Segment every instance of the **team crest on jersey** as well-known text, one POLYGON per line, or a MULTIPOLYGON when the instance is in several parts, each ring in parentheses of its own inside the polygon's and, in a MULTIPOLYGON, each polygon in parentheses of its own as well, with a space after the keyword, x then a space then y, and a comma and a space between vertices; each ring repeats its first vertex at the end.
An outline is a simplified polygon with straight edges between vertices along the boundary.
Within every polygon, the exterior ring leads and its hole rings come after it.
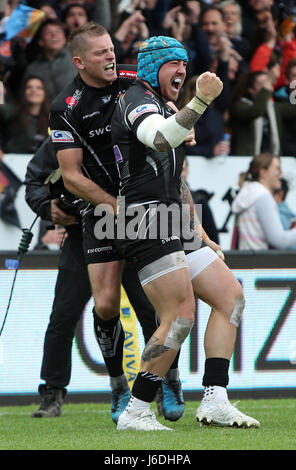
POLYGON ((138 118, 144 114, 153 112, 154 113, 158 113, 159 111, 158 107, 154 104, 148 103, 150 104, 144 104, 139 106, 132 111, 128 114, 128 118, 131 124, 133 124, 136 120, 138 118))
POLYGON ((72 133, 68 131, 56 130, 51 130, 52 143, 53 141, 54 143, 61 142, 74 142, 74 139, 72 133))
POLYGON ((109 103, 112 97, 111 93, 110 95, 103 96, 101 99, 105 105, 106 104, 109 103))

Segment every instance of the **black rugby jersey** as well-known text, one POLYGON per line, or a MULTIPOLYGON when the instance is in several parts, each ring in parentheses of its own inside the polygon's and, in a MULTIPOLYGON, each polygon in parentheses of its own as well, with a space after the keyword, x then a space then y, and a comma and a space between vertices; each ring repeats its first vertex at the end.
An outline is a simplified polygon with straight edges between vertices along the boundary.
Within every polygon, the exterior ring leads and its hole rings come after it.
POLYGON ((79 74, 54 100, 51 106, 50 119, 50 125, 52 141, 56 152, 64 149, 83 148, 83 158, 82 169, 83 173, 107 192, 117 196, 119 180, 113 152, 111 136, 111 117, 120 96, 125 92, 136 76, 136 67, 129 65, 118 65, 117 70, 117 80, 110 86, 99 88, 88 86, 81 78, 79 74))
POLYGON ((136 80, 118 103, 111 122, 114 152, 120 175, 120 195, 125 197, 125 204, 144 203, 157 201, 168 204, 175 203, 181 205, 179 189, 183 164, 185 156, 185 143, 168 152, 158 152, 146 146, 137 139, 136 134, 139 125, 149 114, 158 113, 167 118, 175 113, 161 98, 156 95, 140 81, 136 80))

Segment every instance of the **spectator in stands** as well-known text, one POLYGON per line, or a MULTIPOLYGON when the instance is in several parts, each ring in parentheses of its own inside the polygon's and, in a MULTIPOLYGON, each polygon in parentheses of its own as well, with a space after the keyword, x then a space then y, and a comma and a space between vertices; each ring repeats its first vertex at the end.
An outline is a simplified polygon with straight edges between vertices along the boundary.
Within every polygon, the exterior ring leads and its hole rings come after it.
POLYGON ((212 58, 211 71, 216 72, 217 64, 220 60, 225 60, 225 52, 227 55, 227 60, 229 60, 229 52, 231 49, 231 60, 235 58, 239 66, 238 73, 249 71, 248 63, 240 54, 235 45, 235 44, 227 34, 227 26, 222 8, 221 9, 219 4, 216 8, 212 6, 204 10, 201 19, 202 30, 204 31, 208 38, 212 53, 212 58))
POLYGON ((296 82, 296 56, 295 58, 290 60, 287 65, 285 71, 285 84, 281 87, 276 90, 274 94, 275 99, 279 101, 283 100, 284 101, 294 101, 293 105, 294 103, 295 105, 295 99, 293 98, 294 94, 291 96, 293 92, 293 90, 295 94, 296 82))
POLYGON ((275 85, 276 89, 286 84, 287 77, 286 76, 286 69, 288 65, 291 60, 296 59, 296 42, 295 33, 292 31, 285 35, 281 44, 281 51, 282 57, 281 68, 281 72, 280 76, 275 85))
MULTIPOLYGON (((291 209, 287 203, 286 199, 289 189, 288 181, 284 178, 281 178, 281 188, 274 190, 274 197, 278 205, 279 213, 281 222, 284 230, 288 230, 296 227, 296 215, 291 209)), ((287 248, 290 250, 296 250, 296 244, 287 248)))
MULTIPOLYGON (((296 58, 293 58, 288 64, 286 68, 285 75, 285 84, 277 90, 274 94, 275 100, 278 102, 284 102, 293 104, 295 107, 296 101, 296 58)), ((287 119, 284 114, 283 121, 282 154, 288 156, 296 156, 296 142, 295 138, 296 132, 296 120, 287 119)))
POLYGON ((277 38, 278 34, 277 30, 272 14, 269 12, 265 12, 264 20, 262 20, 259 30, 261 33, 262 38, 259 45, 255 50, 250 60, 250 71, 266 71, 269 61, 272 55, 277 44, 277 38))
POLYGON ((190 60, 187 66, 187 77, 197 74, 201 74, 209 69, 212 59, 211 51, 207 37, 199 25, 200 14, 201 10, 199 1, 188 1, 174 0, 170 1, 168 10, 164 16, 162 23, 162 34, 173 37, 183 44, 186 48, 188 52, 190 60))
POLYGON ((240 5, 234 0, 224 0, 218 4, 218 8, 222 10, 224 18, 225 27, 225 31, 232 44, 233 47, 245 61, 249 62, 251 51, 251 47, 249 41, 245 38, 242 37, 242 10, 240 5))
POLYGON ((5 104, 0 107, 1 151, 4 153, 16 153, 27 154, 34 153, 37 149, 48 136, 48 123, 49 103, 44 82, 38 77, 28 77, 23 86, 19 97, 10 98, 6 99, 5 104))
POLYGON ((236 55, 234 55, 230 52, 228 64, 228 77, 230 88, 232 90, 235 86, 239 77, 242 73, 246 73, 249 71, 241 72, 240 69, 240 61, 236 55))
POLYGON ((296 243, 296 228, 284 230, 280 219, 279 212, 274 196, 274 191, 281 187, 281 179, 282 172, 279 158, 269 153, 264 153, 253 158, 250 164, 246 180, 232 204, 232 211, 237 217, 239 241, 238 248, 244 250, 287 249, 296 243))
POLYGON ((63 24, 57 20, 48 20, 42 24, 38 31, 38 42, 41 48, 41 54, 27 66, 24 75, 24 79, 31 75, 38 76, 43 80, 47 88, 50 100, 58 94, 64 86, 76 76, 76 69, 72 61, 71 55, 66 44, 66 38, 63 24))
POLYGON ((137 10, 123 21, 116 31, 112 37, 113 45, 114 43, 115 54, 117 58, 117 63, 126 63, 126 57, 132 52, 135 42, 143 40, 149 38, 149 31, 146 25, 146 20, 144 16, 139 9, 137 10))
POLYGON ((266 17, 266 13, 269 12, 276 16, 276 7, 274 4, 274 0, 248 0, 243 4, 242 27, 243 27, 242 34, 243 37, 249 40, 251 46, 253 46, 260 27, 264 22, 266 17))
MULTIPOLYGON (((124 1, 119 3, 117 7, 118 18, 115 30, 129 17, 137 11, 141 11, 142 14, 145 18, 145 22, 150 34, 149 36, 159 35, 159 25, 161 22, 158 13, 159 8, 158 6, 160 2, 157 0, 132 0, 129 2, 124 1)), ((168 0, 165 1, 163 0, 162 4, 168 3, 168 0)), ((162 6, 164 9, 165 7, 163 4, 162 6)))
POLYGON ((66 7, 62 14, 62 20, 65 26, 67 36, 76 28, 85 24, 90 21, 90 14, 88 9, 84 5, 77 3, 73 3, 66 7))
POLYGON ((211 50, 212 59, 211 70, 215 72, 217 65, 217 61, 222 58, 223 58, 225 50, 229 50, 231 47, 231 43, 226 34, 224 18, 223 13, 219 8, 215 7, 210 7, 203 11, 201 18, 201 26, 204 33, 206 34, 211 50))
POLYGON ((296 114, 296 106, 290 103, 276 102, 272 99, 274 83, 279 74, 279 66, 276 61, 270 64, 270 68, 268 72, 254 72, 241 77, 232 97, 230 105, 230 125, 232 134, 231 155, 257 155, 260 153, 268 151, 276 155, 281 155, 283 137, 282 130, 284 120, 295 120, 296 114))

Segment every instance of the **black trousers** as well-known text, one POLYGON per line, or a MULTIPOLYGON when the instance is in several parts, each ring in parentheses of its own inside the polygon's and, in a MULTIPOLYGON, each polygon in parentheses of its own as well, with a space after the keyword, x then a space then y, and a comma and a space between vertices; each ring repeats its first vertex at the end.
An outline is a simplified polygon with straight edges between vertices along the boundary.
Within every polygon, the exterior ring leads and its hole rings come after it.
MULTIPOLYGON (((80 232, 70 232, 62 250, 59 269, 55 287, 54 299, 49 322, 45 335, 41 373, 41 379, 53 387, 64 388, 69 384, 71 375, 71 357, 72 345, 75 334, 75 329, 92 294, 87 270, 84 260, 80 232)), ((127 264, 123 272, 122 284, 125 289, 130 302, 134 309, 143 331, 145 342, 149 340, 157 327, 154 309, 145 294, 139 281, 136 270, 131 266, 127 264)))

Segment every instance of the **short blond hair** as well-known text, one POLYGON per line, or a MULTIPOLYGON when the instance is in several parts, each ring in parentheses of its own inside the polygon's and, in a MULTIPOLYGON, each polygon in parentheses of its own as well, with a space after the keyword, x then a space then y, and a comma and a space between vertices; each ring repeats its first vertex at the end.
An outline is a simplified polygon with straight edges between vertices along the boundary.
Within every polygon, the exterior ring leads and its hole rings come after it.
POLYGON ((89 22, 84 25, 74 29, 70 35, 68 42, 69 47, 72 57, 77 56, 84 56, 86 51, 86 39, 93 37, 97 37, 109 34, 105 27, 102 25, 97 24, 93 22, 89 22))

